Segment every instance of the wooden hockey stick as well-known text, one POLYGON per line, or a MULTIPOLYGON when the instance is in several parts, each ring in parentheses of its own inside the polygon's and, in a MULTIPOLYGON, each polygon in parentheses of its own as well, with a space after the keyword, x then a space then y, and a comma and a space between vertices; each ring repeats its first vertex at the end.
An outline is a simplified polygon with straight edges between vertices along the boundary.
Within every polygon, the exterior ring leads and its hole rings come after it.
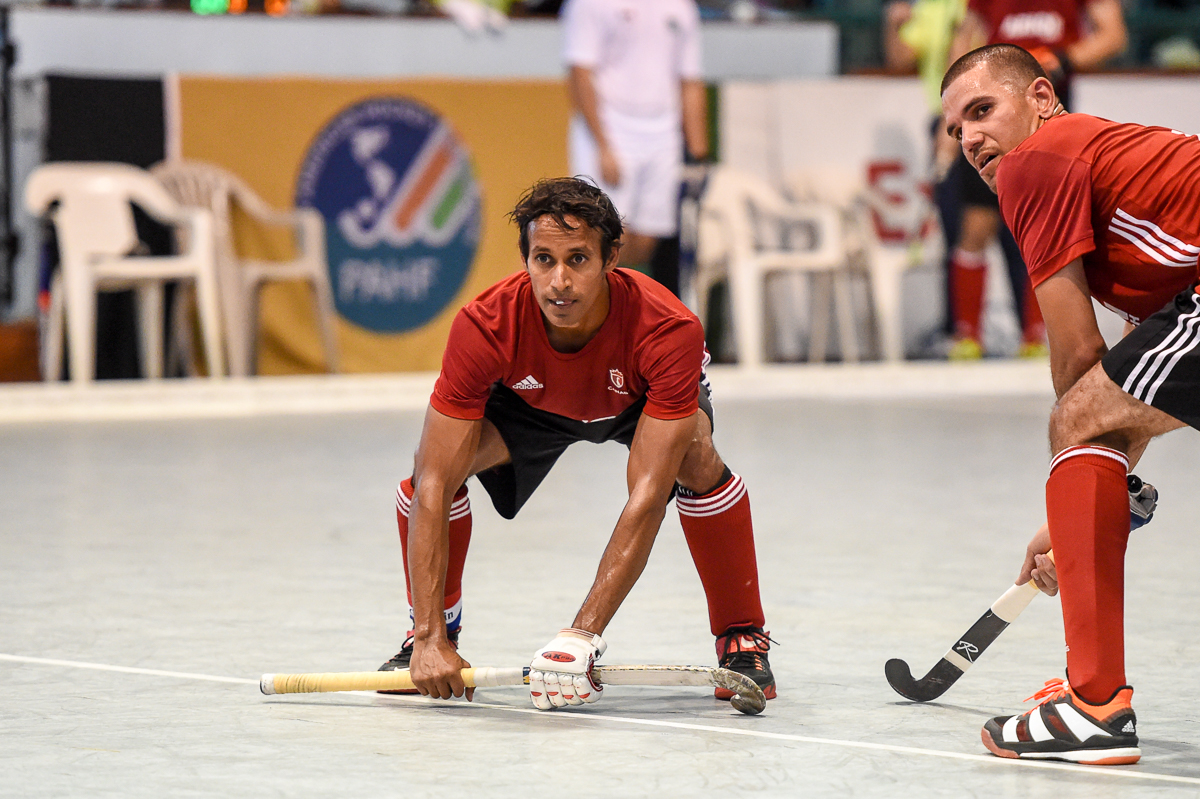
MULTIPOLYGON (((920 681, 913 678, 909 665, 903 660, 894 657, 885 663, 885 675, 889 683, 899 694, 912 701, 925 702, 938 698, 957 680, 1020 614, 1040 591, 1032 580, 1024 584, 1011 586, 946 653, 920 681)), ((1053 550, 1046 553, 1053 560, 1053 550)))
MULTIPOLYGON (((707 686, 720 687, 735 692, 730 704, 740 712, 752 715, 760 713, 765 709, 766 697, 755 682, 744 675, 726 669, 694 666, 648 665, 627 665, 623 666, 594 666, 594 674, 602 685, 665 686, 707 686)), ((260 690, 267 695, 295 693, 392 690, 415 690, 408 670, 391 671, 296 674, 264 674, 260 681, 260 690)), ((461 673, 465 685, 470 688, 528 685, 529 666, 510 668, 464 668, 461 673)))

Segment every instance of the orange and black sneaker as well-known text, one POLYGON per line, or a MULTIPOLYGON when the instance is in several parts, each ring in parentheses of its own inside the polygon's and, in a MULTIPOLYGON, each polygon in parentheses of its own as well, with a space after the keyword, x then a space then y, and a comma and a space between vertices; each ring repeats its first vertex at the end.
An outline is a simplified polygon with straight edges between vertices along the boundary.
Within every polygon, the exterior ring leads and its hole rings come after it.
MULTIPOLYGON (((729 628, 715 640, 719 666, 749 677, 762 689, 766 698, 771 699, 776 698, 776 685, 768 660, 767 654, 772 640, 763 628, 754 626, 740 626, 729 628)), ((729 700, 735 695, 733 691, 719 687, 715 689, 716 699, 729 700)))
MULTIPOLYGON (((378 671, 396 671, 409 669, 414 647, 414 631, 410 630, 407 635, 400 651, 380 667, 378 671)), ((460 627, 447 632, 450 643, 457 650, 460 627)), ((407 695, 420 693, 413 688, 412 690, 378 690, 377 692, 383 694, 402 694, 407 695)))
POLYGON ((1094 705, 1077 696, 1064 679, 1048 680, 1042 689, 1025 701, 1040 700, 1036 708, 1017 716, 992 718, 982 729, 982 743, 995 755, 1007 758, 1058 760, 1090 765, 1120 765, 1137 763, 1141 756, 1136 730, 1136 716, 1131 706, 1132 686, 1121 686, 1104 704, 1094 705))

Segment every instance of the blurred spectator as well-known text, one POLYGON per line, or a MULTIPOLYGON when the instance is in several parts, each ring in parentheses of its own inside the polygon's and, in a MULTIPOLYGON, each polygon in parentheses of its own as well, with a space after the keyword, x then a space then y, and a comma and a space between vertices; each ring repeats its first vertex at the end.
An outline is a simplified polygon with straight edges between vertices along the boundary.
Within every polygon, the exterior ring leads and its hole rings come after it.
MULTIPOLYGON (((1124 49, 1128 37, 1119 0, 969 0, 967 11, 955 35, 950 54, 951 61, 983 44, 1013 43, 1032 52, 1050 76, 1063 103, 1070 108, 1070 82, 1073 72, 1093 70, 1124 49)), ((1045 329, 1025 267, 1011 234, 1001 221, 996 197, 961 156, 956 169, 960 177, 963 206, 958 243, 951 256, 950 280, 954 311, 955 341, 949 356, 964 359, 982 357, 981 321, 986 273, 985 249, 998 235, 1008 264, 1015 305, 1022 324, 1021 356, 1042 357, 1046 356, 1045 329)))
MULTIPOLYGON (((884 42, 885 62, 889 71, 902 74, 915 72, 919 75, 931 115, 931 179, 934 197, 947 246, 946 269, 949 275, 949 258, 957 238, 961 210, 957 175, 950 169, 962 155, 958 143, 946 135, 941 115, 940 83, 947 68, 951 43, 965 13, 967 0, 899 0, 887 4, 884 13, 884 42)), ((946 317, 948 324, 953 318, 948 292, 946 317)))
POLYGON ((567 0, 563 7, 564 56, 574 113, 569 132, 571 172, 590 177, 611 197, 627 226, 621 253, 621 265, 647 267, 660 240, 672 240, 677 232, 677 212, 684 145, 692 158, 703 161, 708 155, 706 88, 702 80, 698 9, 694 0, 567 0))

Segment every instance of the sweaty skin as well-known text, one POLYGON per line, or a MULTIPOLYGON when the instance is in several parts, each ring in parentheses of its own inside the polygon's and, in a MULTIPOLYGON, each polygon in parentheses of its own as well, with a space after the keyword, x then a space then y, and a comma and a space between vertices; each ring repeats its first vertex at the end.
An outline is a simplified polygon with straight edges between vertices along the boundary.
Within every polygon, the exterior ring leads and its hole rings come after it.
MULTIPOLYGON (((471 694, 462 682, 459 670, 469 665, 448 642, 443 615, 446 570, 449 558, 448 519, 453 496, 469 476, 512 460, 495 426, 490 421, 454 419, 429 407, 416 457, 409 521, 409 561, 414 623, 414 648, 409 670, 414 683, 421 694, 444 699, 471 694)), ((675 482, 695 491, 707 490, 719 481, 726 467, 713 446, 709 418, 701 410, 689 417, 666 421, 642 414, 636 429, 627 466, 628 499, 600 561, 595 580, 571 627, 601 635, 644 569, 675 482)), ((602 259, 600 233, 568 215, 565 228, 550 217, 538 217, 529 226, 529 254, 524 263, 552 347, 559 352, 578 352, 600 330, 610 310, 608 275, 618 264, 620 245, 614 244, 607 260, 602 259)))

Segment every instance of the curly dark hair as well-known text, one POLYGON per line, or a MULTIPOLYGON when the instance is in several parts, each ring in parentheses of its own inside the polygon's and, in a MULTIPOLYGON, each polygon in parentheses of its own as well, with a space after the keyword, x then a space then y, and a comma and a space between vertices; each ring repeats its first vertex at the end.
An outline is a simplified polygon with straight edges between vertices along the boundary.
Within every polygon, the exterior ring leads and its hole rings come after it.
POLYGON ((607 263, 615 243, 619 242, 623 234, 623 225, 619 214, 609 197, 593 183, 580 177, 560 177, 541 180, 525 192, 509 216, 519 229, 519 245, 523 260, 529 257, 529 228, 531 223, 543 216, 551 216, 563 229, 572 230, 576 228, 566 222, 567 215, 573 217, 600 233, 602 260, 607 263))

